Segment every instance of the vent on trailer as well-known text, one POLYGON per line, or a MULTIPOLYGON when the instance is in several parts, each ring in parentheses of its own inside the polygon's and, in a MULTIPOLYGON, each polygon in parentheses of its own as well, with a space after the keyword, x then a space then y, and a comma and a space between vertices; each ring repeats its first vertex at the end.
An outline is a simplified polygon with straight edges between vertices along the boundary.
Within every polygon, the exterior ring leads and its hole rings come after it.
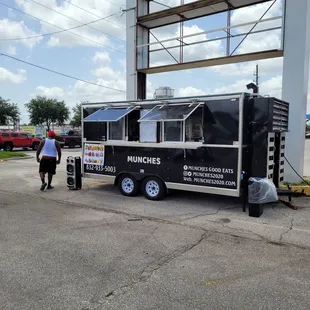
POLYGON ((285 155, 285 133, 281 133, 280 136, 280 147, 278 151, 279 153, 279 172, 278 181, 280 185, 284 180, 284 173, 285 155))
POLYGON ((267 157, 267 168, 266 175, 268 179, 273 180, 274 174, 275 156, 275 133, 268 133, 268 138, 267 157))
POLYGON ((288 103, 274 98, 273 101, 273 105, 272 122, 273 126, 272 127, 272 131, 277 132, 284 132, 288 131, 288 125, 289 109, 289 105, 288 103))

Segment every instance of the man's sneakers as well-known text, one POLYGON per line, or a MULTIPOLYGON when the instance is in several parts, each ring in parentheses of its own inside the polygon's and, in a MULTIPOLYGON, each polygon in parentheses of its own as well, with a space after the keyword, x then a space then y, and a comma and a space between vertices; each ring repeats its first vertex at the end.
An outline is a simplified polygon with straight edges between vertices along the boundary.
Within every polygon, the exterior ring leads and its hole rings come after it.
POLYGON ((47 184, 45 181, 41 186, 40 190, 43 191, 44 191, 47 186, 47 184))
POLYGON ((50 185, 46 188, 49 189, 53 189, 54 187, 50 185))

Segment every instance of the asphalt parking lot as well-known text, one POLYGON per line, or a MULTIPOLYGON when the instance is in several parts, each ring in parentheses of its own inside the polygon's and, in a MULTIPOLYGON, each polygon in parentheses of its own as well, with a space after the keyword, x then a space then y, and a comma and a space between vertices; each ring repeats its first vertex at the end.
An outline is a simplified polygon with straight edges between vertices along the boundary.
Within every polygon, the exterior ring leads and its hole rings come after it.
MULTIPOLYGON (((251 236, 257 238, 263 238, 275 242, 285 242, 301 246, 310 246, 310 211, 308 198, 300 198, 292 201, 300 208, 297 212, 281 204, 268 205, 264 209, 263 215, 259 218, 252 218, 242 211, 242 203, 238 199, 195 193, 173 191, 164 201, 148 201, 142 195, 135 197, 128 198, 121 195, 116 187, 98 180, 89 179, 83 180, 83 189, 79 191, 69 191, 66 185, 65 160, 68 156, 81 155, 79 147, 76 149, 63 149, 63 161, 58 167, 57 174, 54 181, 55 190, 43 192, 39 191, 40 183, 38 172, 38 165, 35 158, 24 160, 6 162, 1 164, 0 188, 7 191, 25 194, 68 203, 76 203, 88 206, 92 208, 105 210, 167 221, 171 221, 218 232, 233 233, 242 236, 251 236)), ((31 150, 28 154, 36 156, 31 150)))
MULTIPOLYGON (((52 191, 41 192, 39 188, 38 165, 34 158, 23 160, 0 162, 0 291, 1 309, 190 309, 310 309, 309 284, 310 266, 309 248, 310 244, 309 231, 310 223, 309 204, 307 199, 296 200, 300 210, 294 211, 282 205, 266 206, 262 218, 250 218, 247 213, 242 212, 240 201, 207 195, 173 191, 164 201, 152 202, 141 196, 130 198, 122 196, 115 187, 96 180, 85 180, 82 191, 71 191, 66 188, 65 159, 59 166, 52 191)), ((79 149, 71 150, 63 149, 63 159, 70 155, 79 154, 79 149)))

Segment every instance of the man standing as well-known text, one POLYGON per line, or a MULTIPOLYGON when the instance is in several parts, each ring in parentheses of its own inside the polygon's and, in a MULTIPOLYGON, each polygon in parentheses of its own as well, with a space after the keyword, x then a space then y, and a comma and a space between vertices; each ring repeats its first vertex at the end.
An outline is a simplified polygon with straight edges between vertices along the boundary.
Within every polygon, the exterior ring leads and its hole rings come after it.
POLYGON ((60 164, 61 158, 61 148, 59 142, 54 139, 56 135, 54 131, 48 131, 48 138, 42 140, 37 151, 37 162, 40 163, 39 171, 42 184, 40 190, 44 191, 47 185, 47 189, 51 189, 53 188, 51 184, 53 176, 56 174, 56 164, 60 164), (46 172, 48 175, 48 185, 45 181, 45 176, 46 172), (42 150, 42 157, 40 160, 40 154, 42 150), (57 158, 57 153, 58 155, 58 161, 57 158))

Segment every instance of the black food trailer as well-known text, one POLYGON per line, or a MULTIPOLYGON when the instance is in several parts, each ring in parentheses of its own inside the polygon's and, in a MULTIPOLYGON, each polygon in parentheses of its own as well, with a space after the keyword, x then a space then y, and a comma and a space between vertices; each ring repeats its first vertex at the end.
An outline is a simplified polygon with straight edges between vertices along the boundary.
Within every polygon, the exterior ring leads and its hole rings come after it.
POLYGON ((288 129, 289 104, 276 98, 259 96, 245 93, 178 98, 163 100, 156 99, 133 101, 97 103, 86 103, 82 105, 82 139, 83 143, 82 158, 82 174, 84 178, 98 178, 118 185, 121 193, 127 196, 134 196, 141 190, 148 199, 157 200, 162 199, 168 190, 172 189, 239 197, 244 193, 244 182, 250 177, 265 178, 273 181, 276 187, 283 181, 285 133, 288 129))

